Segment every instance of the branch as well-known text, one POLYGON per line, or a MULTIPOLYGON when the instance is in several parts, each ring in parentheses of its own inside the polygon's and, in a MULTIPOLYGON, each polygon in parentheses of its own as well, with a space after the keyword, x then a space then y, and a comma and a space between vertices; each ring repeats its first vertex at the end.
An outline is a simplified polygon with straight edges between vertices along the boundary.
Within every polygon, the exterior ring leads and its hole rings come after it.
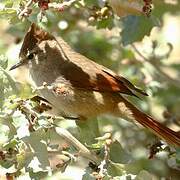
POLYGON ((64 10, 64 8, 66 8, 70 6, 77 1, 80 1, 78 0, 68 0, 70 1, 66 1, 62 3, 49 3, 48 6, 50 8, 56 9, 62 11, 60 10, 64 10))
POLYGON ((98 164, 100 163, 100 159, 99 159, 91 152, 79 141, 68 131, 65 129, 59 127, 55 127, 55 130, 58 134, 59 135, 69 143, 75 147, 80 151, 79 154, 84 157, 98 164))
POLYGON ((31 14, 32 10, 33 9, 28 8, 33 4, 33 0, 29 0, 25 5, 23 9, 21 10, 20 8, 18 15, 19 19, 22 19, 23 17, 27 17, 31 14))
MULTIPOLYGON (((162 70, 154 60, 153 61, 150 59, 149 59, 142 54, 133 43, 131 46, 134 50, 143 60, 142 59, 141 63, 143 62, 147 62, 151 64, 159 73, 167 82, 168 80, 168 83, 172 84, 177 87, 179 88, 180 86, 180 81, 171 77, 162 70)), ((139 59, 138 61, 140 61, 139 59)))

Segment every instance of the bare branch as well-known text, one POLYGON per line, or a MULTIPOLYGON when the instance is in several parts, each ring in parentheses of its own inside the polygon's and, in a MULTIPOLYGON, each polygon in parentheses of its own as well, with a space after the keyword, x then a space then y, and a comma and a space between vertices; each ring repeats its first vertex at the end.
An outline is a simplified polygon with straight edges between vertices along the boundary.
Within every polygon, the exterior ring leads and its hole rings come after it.
POLYGON ((32 10, 33 9, 28 8, 33 4, 33 0, 29 0, 25 5, 23 9, 21 10, 19 10, 19 14, 18 15, 19 19, 21 19, 25 17, 27 17, 31 14, 32 10))
POLYGON ((65 129, 58 127, 56 127, 55 130, 58 134, 59 135, 63 138, 69 143, 74 146, 80 151, 79 154, 84 157, 96 163, 99 163, 100 161, 100 159, 99 159, 91 152, 79 141, 68 131, 65 129))
POLYGON ((134 50, 143 60, 141 61, 139 59, 139 62, 146 62, 150 63, 159 73, 166 81, 169 81, 167 82, 179 88, 180 86, 180 81, 171 77, 161 69, 158 65, 158 63, 157 65, 153 59, 153 61, 150 59, 149 59, 142 54, 137 48, 133 43, 131 46, 134 50))
POLYGON ((62 3, 50 3, 49 2, 48 7, 51 8, 59 10, 64 10, 64 8, 66 8, 70 6, 77 1, 80 1, 78 0, 68 0, 70 1, 66 1, 62 3))

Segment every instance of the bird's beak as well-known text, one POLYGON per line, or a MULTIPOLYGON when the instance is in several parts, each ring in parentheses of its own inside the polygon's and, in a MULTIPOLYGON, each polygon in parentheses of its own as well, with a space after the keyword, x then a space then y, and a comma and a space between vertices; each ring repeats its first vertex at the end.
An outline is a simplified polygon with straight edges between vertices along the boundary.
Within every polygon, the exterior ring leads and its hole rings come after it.
POLYGON ((20 61, 14 65, 9 69, 10 71, 15 69, 25 64, 25 61, 22 60, 20 61))

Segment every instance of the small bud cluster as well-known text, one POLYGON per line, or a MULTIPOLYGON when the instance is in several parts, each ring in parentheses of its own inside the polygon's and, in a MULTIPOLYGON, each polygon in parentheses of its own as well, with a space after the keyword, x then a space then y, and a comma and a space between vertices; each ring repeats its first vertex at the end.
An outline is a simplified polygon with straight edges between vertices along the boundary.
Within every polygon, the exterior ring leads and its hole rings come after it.
POLYGON ((96 20, 98 20, 98 21, 103 19, 107 19, 108 17, 112 15, 112 11, 110 6, 106 5, 105 6, 101 8, 99 7, 93 6, 91 10, 90 8, 91 14, 89 18, 89 21, 92 22, 96 20))
POLYGON ((142 0, 144 1, 144 5, 142 9, 143 13, 144 13, 149 17, 151 15, 152 7, 152 0, 142 0))

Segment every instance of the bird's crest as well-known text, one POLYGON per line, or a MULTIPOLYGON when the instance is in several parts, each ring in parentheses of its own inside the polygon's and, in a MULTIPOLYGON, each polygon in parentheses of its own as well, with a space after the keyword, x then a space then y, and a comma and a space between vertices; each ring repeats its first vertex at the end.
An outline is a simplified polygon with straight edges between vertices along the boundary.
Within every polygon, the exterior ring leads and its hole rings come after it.
POLYGON ((26 55, 28 52, 29 51, 30 51, 37 45, 41 42, 47 40, 54 39, 54 37, 47 32, 43 30, 44 29, 38 27, 34 22, 30 27, 24 38, 24 40, 21 48, 20 55, 22 54, 26 55))

